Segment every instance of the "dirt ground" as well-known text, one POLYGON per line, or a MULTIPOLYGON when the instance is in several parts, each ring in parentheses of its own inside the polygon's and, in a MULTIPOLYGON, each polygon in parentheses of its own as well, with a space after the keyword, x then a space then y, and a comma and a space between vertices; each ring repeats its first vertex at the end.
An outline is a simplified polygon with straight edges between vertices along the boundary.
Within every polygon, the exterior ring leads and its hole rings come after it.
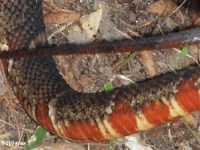
MULTIPOLYGON (((59 45, 63 43, 85 43, 103 40, 142 38, 157 35, 166 34, 194 27, 199 25, 199 7, 200 2, 196 0, 106 0, 83 0, 79 1, 75 0, 44 0, 44 7, 45 21, 47 28, 47 36, 50 44, 59 45)), ((171 71, 182 68, 191 64, 198 64, 200 57, 199 45, 186 46, 189 50, 186 57, 180 49, 175 49, 158 51, 154 50, 151 52, 116 54, 107 54, 58 56, 57 59, 63 75, 70 86, 79 91, 88 92, 102 91, 105 83, 112 80, 114 88, 116 87, 140 80, 171 71)), ((200 150, 200 113, 196 112, 187 118, 161 126, 152 130, 135 135, 140 140, 136 141, 142 145, 144 150, 200 150)), ((30 136, 34 131, 37 125, 27 116, 18 103, 9 86, 6 82, 3 72, 0 73, 0 143, 5 140, 14 141, 24 141, 27 135, 30 136)), ((86 149, 93 150, 108 149, 119 150, 125 149, 141 150, 138 148, 131 148, 127 143, 136 143, 129 138, 119 140, 102 143, 93 143, 87 144, 67 142, 53 135, 49 135, 38 149, 56 149, 79 150, 86 149)), ((23 146, 5 146, 0 144, 0 149, 22 149, 23 146)))

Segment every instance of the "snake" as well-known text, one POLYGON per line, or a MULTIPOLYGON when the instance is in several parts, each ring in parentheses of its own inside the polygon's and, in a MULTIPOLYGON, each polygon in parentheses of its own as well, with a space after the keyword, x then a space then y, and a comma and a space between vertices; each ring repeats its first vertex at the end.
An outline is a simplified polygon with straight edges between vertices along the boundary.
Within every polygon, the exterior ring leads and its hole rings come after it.
MULTIPOLYGON (((2 62, 6 75, 8 81, 13 91, 19 102, 27 114, 37 123, 52 133, 62 138, 75 141, 86 142, 100 142, 119 138, 136 133, 148 130, 187 115, 200 109, 200 71, 199 67, 192 68, 188 67, 176 72, 171 72, 137 82, 137 84, 118 87, 109 92, 104 91, 93 93, 84 93, 76 91, 67 84, 60 73, 55 60, 53 56, 32 56, 33 57, 3 59, 2 62)), ((19 50, 25 52, 33 49, 37 50, 41 49, 48 44, 45 31, 45 27, 43 19, 42 0, 0 0, 0 31, 3 36, 1 36, 1 46, 4 45, 3 49, 12 52, 19 50)))

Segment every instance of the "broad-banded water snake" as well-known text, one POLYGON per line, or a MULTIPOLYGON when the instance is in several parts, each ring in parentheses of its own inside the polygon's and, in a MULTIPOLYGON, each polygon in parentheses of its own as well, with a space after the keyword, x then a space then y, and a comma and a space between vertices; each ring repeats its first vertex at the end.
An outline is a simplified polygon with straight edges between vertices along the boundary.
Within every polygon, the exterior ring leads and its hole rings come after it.
MULTIPOLYGON (((64 138, 80 141, 101 141, 118 138, 138 132, 150 129, 159 125, 186 115, 192 112, 200 109, 200 68, 192 69, 187 68, 176 73, 170 73, 146 80, 138 82, 136 86, 131 85, 117 88, 110 92, 85 93, 81 93, 74 90, 67 84, 60 74, 53 57, 36 56, 25 58, 14 58, 9 60, 3 60, 4 67, 10 84, 17 98, 24 109, 32 119, 52 133, 64 138)), ((0 0, 2 24, 2 33, 5 37, 4 41, 8 46, 9 51, 35 49, 40 48, 46 45, 45 28, 43 21, 42 10, 42 0, 0 0)))

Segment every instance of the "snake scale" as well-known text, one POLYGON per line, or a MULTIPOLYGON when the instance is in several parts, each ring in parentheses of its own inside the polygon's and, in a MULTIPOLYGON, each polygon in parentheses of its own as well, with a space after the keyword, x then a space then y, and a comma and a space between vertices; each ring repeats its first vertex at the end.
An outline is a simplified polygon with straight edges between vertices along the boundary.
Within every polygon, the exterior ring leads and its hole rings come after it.
MULTIPOLYGON (((66 83, 60 74, 53 57, 35 56, 26 58, 18 58, 2 61, 8 80, 16 96, 23 108, 32 119, 52 133, 62 138, 85 142, 92 141, 96 142, 119 138, 128 135, 138 132, 150 129, 157 126, 186 115, 192 112, 200 109, 200 68, 192 69, 187 68, 176 73, 169 73, 150 79, 138 82, 136 86, 130 85, 117 88, 110 92, 85 93, 81 93, 74 90, 66 83)), ((7 44, 8 51, 22 50, 27 50, 41 47, 47 44, 45 34, 45 27, 43 22, 42 7, 42 0, 0 0, 1 22, 1 28, 3 44, 7 44)))

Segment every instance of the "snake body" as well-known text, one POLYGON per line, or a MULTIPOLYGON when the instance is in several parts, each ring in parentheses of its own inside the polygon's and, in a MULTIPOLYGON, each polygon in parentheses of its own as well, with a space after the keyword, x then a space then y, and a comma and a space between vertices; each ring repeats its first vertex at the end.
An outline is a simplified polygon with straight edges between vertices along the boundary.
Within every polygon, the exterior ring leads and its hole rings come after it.
MULTIPOLYGON (((110 92, 85 93, 81 93, 74 90, 66 83, 60 74, 53 57, 46 57, 38 56, 36 57, 22 58, 7 60, 3 60, 4 68, 7 74, 8 80, 16 96, 23 108, 29 115, 32 119, 52 133, 64 138, 79 141, 102 141, 119 138, 128 135, 138 132, 150 129, 159 125, 186 115, 192 112, 200 109, 200 72, 199 68, 193 69, 186 68, 185 70, 174 73, 170 73, 157 77, 143 81, 138 82, 136 86, 131 85, 117 88, 110 92)), ((45 28, 42 15, 42 0, 0 0, 3 34, 5 37, 5 42, 8 46, 9 51, 13 51, 22 49, 25 50, 44 46, 47 42, 45 36, 45 28)))

